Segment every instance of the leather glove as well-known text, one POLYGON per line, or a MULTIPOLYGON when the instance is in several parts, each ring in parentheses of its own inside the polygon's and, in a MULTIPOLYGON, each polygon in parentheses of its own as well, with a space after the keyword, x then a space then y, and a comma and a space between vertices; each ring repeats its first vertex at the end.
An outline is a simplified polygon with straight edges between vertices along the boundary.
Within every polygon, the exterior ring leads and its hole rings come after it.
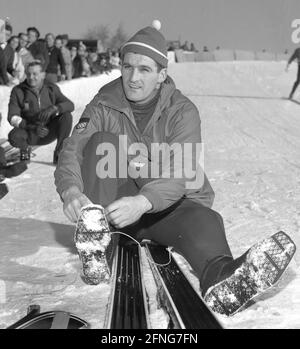
POLYGON ((51 106, 47 108, 40 112, 39 116, 39 120, 44 124, 47 124, 51 117, 55 115, 58 111, 58 108, 55 106, 51 106))
POLYGON ((46 137, 49 133, 49 129, 42 124, 39 124, 36 129, 36 132, 39 137, 42 138, 46 137))

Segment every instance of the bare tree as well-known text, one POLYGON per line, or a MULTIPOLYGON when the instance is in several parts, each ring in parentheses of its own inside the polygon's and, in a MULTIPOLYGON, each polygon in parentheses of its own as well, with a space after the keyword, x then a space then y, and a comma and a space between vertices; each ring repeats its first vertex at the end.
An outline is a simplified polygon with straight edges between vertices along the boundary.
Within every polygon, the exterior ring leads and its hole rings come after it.
POLYGON ((100 25, 89 28, 84 36, 84 39, 89 40, 100 40, 102 44, 104 49, 110 48, 114 50, 116 50, 120 48, 122 44, 126 41, 128 37, 124 30, 123 25, 120 23, 114 34, 111 35, 108 25, 100 25))
POLYGON ((128 38, 128 36, 125 32, 122 24, 120 23, 116 31, 115 36, 114 34, 110 40, 110 47, 114 50, 115 50, 119 49, 122 45, 122 44, 126 42, 128 38))
POLYGON ((101 40, 102 44, 105 48, 107 48, 109 44, 110 33, 108 25, 98 25, 100 26, 95 26, 91 28, 90 27, 84 36, 84 38, 87 40, 101 40))

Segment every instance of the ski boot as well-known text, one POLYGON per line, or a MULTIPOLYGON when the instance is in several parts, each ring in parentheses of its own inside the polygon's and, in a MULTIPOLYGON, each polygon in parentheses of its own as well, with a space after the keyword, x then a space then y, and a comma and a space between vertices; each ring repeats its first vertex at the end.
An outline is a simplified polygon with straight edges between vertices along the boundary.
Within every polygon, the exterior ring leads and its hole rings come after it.
POLYGON ((108 223, 102 206, 98 205, 87 205, 81 209, 81 213, 77 223, 74 239, 75 243, 83 268, 83 279, 87 284, 96 285, 103 281, 108 281, 110 278, 110 271, 106 255, 107 251, 107 248, 111 241, 111 235, 108 223))
POLYGON ((27 146, 29 147, 22 149, 20 149, 20 161, 23 161, 30 162, 31 154, 31 147, 27 146))
POLYGON ((239 258, 240 262, 236 269, 226 278, 215 285, 211 286, 204 295, 204 299, 210 308, 215 312, 229 316, 233 315, 245 307, 252 300, 263 293, 274 285, 284 273, 296 250, 296 246, 288 235, 281 231, 254 245, 243 255, 239 258))

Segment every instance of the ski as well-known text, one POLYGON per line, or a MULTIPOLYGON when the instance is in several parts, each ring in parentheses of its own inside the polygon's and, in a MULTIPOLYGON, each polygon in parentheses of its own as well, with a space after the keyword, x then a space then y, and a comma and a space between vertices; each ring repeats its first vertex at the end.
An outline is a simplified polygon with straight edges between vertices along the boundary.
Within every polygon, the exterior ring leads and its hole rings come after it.
POLYGON ((109 303, 108 304, 107 313, 104 327, 110 329, 147 329, 150 325, 144 285, 140 262, 140 250, 139 246, 126 237, 122 236, 119 239, 119 243, 115 250, 111 273, 112 277, 111 284, 112 289, 109 303))
POLYGON ((157 285, 159 298, 162 305, 166 310, 170 317, 169 327, 177 329, 221 329, 222 327, 212 312, 201 297, 190 283, 170 252, 170 256, 167 249, 163 246, 145 242, 144 245, 151 269, 157 285))

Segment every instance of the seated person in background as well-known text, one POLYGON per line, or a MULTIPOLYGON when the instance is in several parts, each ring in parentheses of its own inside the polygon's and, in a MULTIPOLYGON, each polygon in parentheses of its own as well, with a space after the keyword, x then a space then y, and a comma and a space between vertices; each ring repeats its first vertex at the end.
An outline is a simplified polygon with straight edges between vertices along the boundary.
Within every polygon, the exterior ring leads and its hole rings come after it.
POLYGON ((29 44, 27 48, 32 55, 35 60, 39 60, 42 64, 43 70, 46 70, 47 67, 49 62, 49 56, 47 48, 45 42, 39 40, 40 34, 36 27, 30 27, 27 29, 28 41, 29 39, 29 44))
POLYGON ((55 46, 55 38, 53 34, 52 33, 48 33, 45 38, 47 46, 49 57, 49 63, 46 69, 46 80, 50 82, 54 83, 58 82, 58 66, 59 66, 61 74, 61 80, 65 80, 65 76, 66 74, 65 69, 65 65, 62 54, 60 49, 55 46))
POLYGON ((68 137, 71 131, 72 125, 72 117, 71 113, 74 109, 74 104, 66 97, 62 93, 57 85, 45 81, 45 74, 41 62, 35 61, 28 64, 26 71, 26 80, 22 83, 14 87, 11 93, 9 104, 8 121, 15 128, 8 134, 8 139, 11 145, 20 149, 20 158, 25 161, 30 160, 30 145, 45 145, 57 140, 57 144, 54 152, 53 163, 56 164, 58 160, 58 156, 63 144, 64 139, 68 137))

